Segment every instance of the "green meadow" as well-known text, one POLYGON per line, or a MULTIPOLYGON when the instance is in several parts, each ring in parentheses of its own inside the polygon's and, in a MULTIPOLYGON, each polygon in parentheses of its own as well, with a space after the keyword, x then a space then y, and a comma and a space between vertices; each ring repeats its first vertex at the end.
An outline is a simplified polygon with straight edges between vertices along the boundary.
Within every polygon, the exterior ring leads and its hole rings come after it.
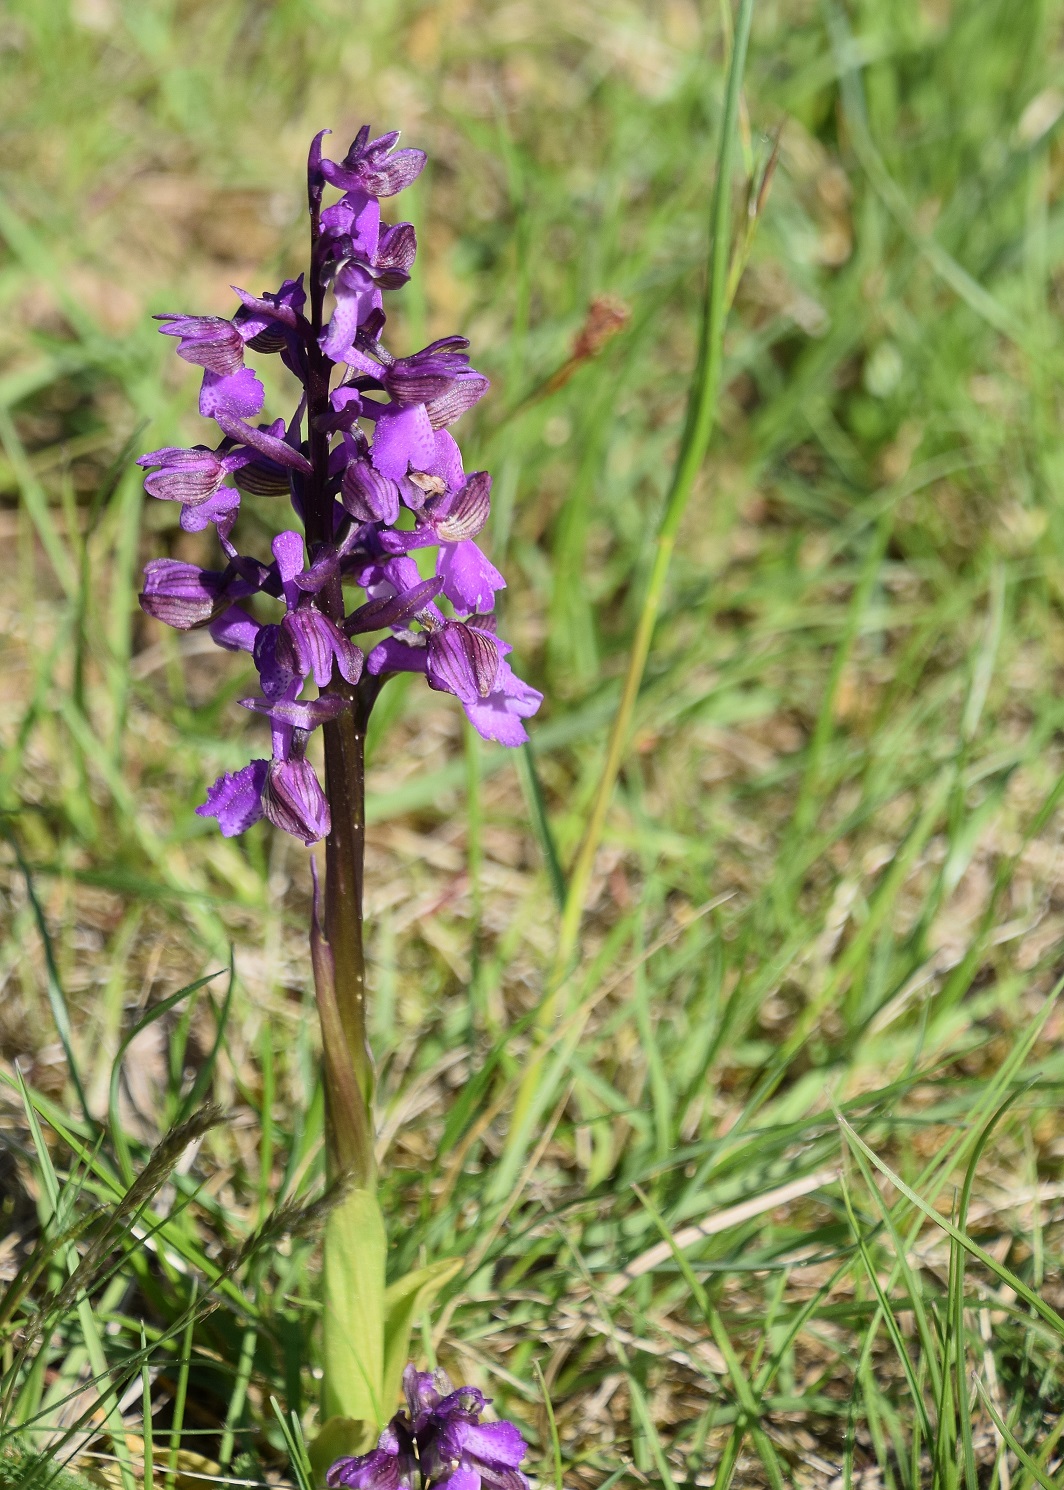
MULTIPOLYGON (((378 1147, 392 1277, 445 1257, 460 1268, 413 1330, 415 1356, 483 1389, 526 1436, 537 1486, 1017 1490, 1060 1485, 1064 1452, 1064 484, 1064 5, 1058 0, 756 0, 736 131, 731 216, 733 282, 712 436, 685 506, 589 879, 575 958, 558 984, 562 907, 604 773, 698 364, 734 11, 724 0, 2 0, 0 46, 0 1487, 311 1487, 302 1451, 317 1427, 324 1106, 309 951, 310 852, 264 823, 229 841, 193 812, 212 780, 256 754, 262 726, 235 705, 254 685, 251 661, 149 620, 136 603, 144 561, 162 554, 210 565, 214 536, 181 532, 172 505, 145 500, 136 454, 206 438, 194 376, 151 313, 233 314, 232 284, 260 293, 303 264, 305 148, 325 125, 337 156, 365 120, 428 151, 429 166, 398 207, 418 227, 418 272, 391 312, 400 351, 461 331, 493 389, 458 428, 467 465, 495 476, 487 552, 509 579, 499 607, 522 674, 546 695, 526 753, 478 742, 448 696, 390 681, 369 736, 367 924, 378 1147)), ((287 520, 275 497, 247 507, 260 551, 287 520)), ((282 369, 264 369, 272 418, 292 397, 282 369)))

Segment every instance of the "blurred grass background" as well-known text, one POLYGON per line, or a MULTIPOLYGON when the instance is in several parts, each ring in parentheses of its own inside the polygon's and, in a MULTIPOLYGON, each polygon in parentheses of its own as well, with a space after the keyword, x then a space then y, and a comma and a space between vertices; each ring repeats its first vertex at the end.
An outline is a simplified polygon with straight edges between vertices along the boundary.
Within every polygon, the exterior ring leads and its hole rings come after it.
MULTIPOLYGON (((397 1273, 426 1256, 466 1261, 420 1344, 521 1423, 544 1481, 554 1473, 537 1360, 555 1409, 566 1484, 1038 1485, 1059 1472, 1060 1338, 1013 1284, 1064 1306, 1063 1019, 1050 997, 1061 968, 1062 483, 1060 302, 1064 289, 1060 0, 759 1, 745 88, 744 165, 753 172, 779 131, 780 163, 729 329, 720 426, 686 518, 626 764, 598 861, 574 1002, 542 1072, 544 1119, 531 1152, 505 1150, 508 1115, 555 942, 557 914, 516 758, 469 742, 446 699, 389 684, 372 744, 368 900, 381 1137, 397 1273), (938 1225, 977 1158, 965 1221, 984 1252, 972 1263, 938 1225), (931 1207, 928 1215, 854 1149, 831 1104, 931 1207), (682 1240, 683 1271, 654 1218, 682 1240)), ((259 292, 302 265, 302 167, 310 135, 328 124, 338 155, 365 119, 429 151, 429 170, 399 205, 420 230, 419 273, 389 308, 396 351, 461 330, 494 392, 459 429, 468 464, 495 472, 491 555, 510 579, 501 608, 523 672, 547 694, 533 743, 562 863, 574 853, 599 771, 694 362, 730 12, 693 1, 7 0, 0 11, 0 564, 1 1047, 6 1368, 37 1305, 50 1325, 4 1405, 6 1427, 106 1478, 93 1348, 110 1359, 138 1476, 146 1401, 160 1463, 182 1482, 292 1483, 271 1394, 313 1430, 314 1238, 306 1217, 249 1243, 279 1198, 304 1204, 320 1190, 321 1118, 306 940, 308 856, 265 824, 229 843, 192 814, 210 780, 247 759, 256 725, 233 706, 249 684, 240 662, 146 620, 135 605, 140 564, 161 552, 209 563, 210 545, 144 498, 126 451, 203 438, 192 377, 148 319, 152 311, 232 312, 231 283, 259 292), (138 1230, 104 1219, 163 1131, 211 1096, 226 1120, 157 1176, 138 1230), (101 1334, 90 1349, 82 1310, 54 1308, 73 1215, 104 1236, 105 1263, 83 1278, 101 1334), (555 393, 535 399, 604 294, 630 308, 629 325, 555 393), (17 1061, 47 1122, 38 1144, 14 1074, 17 1061), (67 1010, 82 1104, 53 1017, 67 1010), (167 1004, 180 989, 229 963, 236 971, 167 1004), (112 1132, 99 1141, 117 1056, 112 1132)), ((285 515, 265 500, 245 508, 263 549, 285 515)), ((288 389, 276 378, 267 409, 286 413, 288 389)))

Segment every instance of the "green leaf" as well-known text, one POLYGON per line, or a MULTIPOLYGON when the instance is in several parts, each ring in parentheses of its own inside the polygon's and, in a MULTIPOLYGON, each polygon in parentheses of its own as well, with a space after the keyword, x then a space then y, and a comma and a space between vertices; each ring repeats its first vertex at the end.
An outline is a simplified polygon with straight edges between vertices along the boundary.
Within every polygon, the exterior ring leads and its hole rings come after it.
POLYGON ((327 1471, 338 1459, 358 1454, 372 1446, 373 1438, 371 1425, 347 1417, 335 1416, 329 1418, 323 1425, 307 1450, 314 1485, 324 1485, 327 1471))
POLYGON ((441 1289, 460 1272, 464 1264, 463 1258, 446 1258, 413 1271, 389 1286, 385 1296, 384 1340, 384 1364, 382 1380, 382 1400, 386 1412, 390 1411, 399 1393, 402 1374, 408 1355, 411 1330, 415 1319, 430 1306, 441 1289))
POLYGON ((322 1284, 323 1322, 323 1418, 350 1418, 368 1425, 369 1432, 382 1426, 386 1415, 383 1395, 386 1237, 383 1219, 375 1193, 368 1189, 354 1189, 330 1212, 325 1226, 322 1284))

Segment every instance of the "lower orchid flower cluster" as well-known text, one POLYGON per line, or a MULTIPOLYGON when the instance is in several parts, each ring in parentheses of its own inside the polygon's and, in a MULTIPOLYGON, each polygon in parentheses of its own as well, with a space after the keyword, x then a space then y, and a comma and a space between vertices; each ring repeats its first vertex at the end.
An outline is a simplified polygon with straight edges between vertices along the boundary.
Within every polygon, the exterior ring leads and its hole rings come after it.
POLYGON ((182 358, 204 368, 198 411, 219 425, 219 446, 165 447, 140 457, 150 496, 181 504, 180 526, 191 533, 215 526, 226 565, 211 570, 171 558, 148 563, 141 603, 148 614, 180 630, 206 626, 219 647, 251 654, 262 694, 240 702, 271 722, 272 753, 215 782, 198 813, 216 818, 224 835, 240 834, 262 816, 310 844, 330 832, 330 805, 306 754, 310 733, 349 708, 358 683, 403 671, 422 672, 431 688, 453 694, 480 735, 512 746, 527 738, 522 720, 537 711, 542 696, 515 676, 506 659, 510 649, 495 633, 494 597, 506 582, 475 542, 489 517, 491 478, 486 472, 465 473, 461 453, 448 427, 485 393, 488 380, 469 366, 465 338, 449 336, 408 357, 394 357, 382 346, 382 292, 405 284, 417 249, 411 224, 382 225, 379 198, 393 195, 416 177, 425 162, 421 151, 395 149, 397 133, 371 140, 366 126, 342 163, 322 158, 320 134, 312 145, 308 176, 312 223, 310 305, 302 276, 258 297, 237 289, 241 305, 234 317, 159 316, 182 358), (274 539, 269 564, 240 553, 231 540, 243 492, 260 497, 288 496, 307 533, 283 530, 274 539), (253 423, 266 401, 264 387, 244 359, 247 351, 279 355, 304 389, 290 422, 253 423), (267 596, 282 607, 278 620, 263 620, 247 606, 267 596), (349 611, 343 585, 361 586, 365 599, 349 611), (435 563, 425 574, 412 555, 435 547, 435 563), (321 207, 328 183, 343 193, 332 206, 321 207), (357 639, 390 632, 366 651, 357 639), (331 291, 334 309, 325 324, 322 306, 331 291), (319 696, 302 697, 312 681, 319 696))
POLYGON ((517 1427, 506 1421, 483 1423, 479 1419, 489 1400, 475 1387, 454 1388, 444 1372, 420 1373, 411 1363, 402 1377, 407 1408, 398 1412, 384 1430, 375 1449, 361 1456, 339 1459, 326 1474, 329 1487, 351 1487, 356 1490, 458 1490, 529 1490, 529 1481, 519 1467, 528 1449, 517 1427))

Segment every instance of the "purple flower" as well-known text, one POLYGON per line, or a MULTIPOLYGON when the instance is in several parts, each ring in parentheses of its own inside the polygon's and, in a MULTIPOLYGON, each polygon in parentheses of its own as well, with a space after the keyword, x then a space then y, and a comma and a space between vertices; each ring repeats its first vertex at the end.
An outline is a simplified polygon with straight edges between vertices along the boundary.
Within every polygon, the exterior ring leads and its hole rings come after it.
POLYGON ((171 500, 194 506, 204 503, 218 491, 227 477, 255 458, 251 452, 243 450, 225 451, 223 446, 213 451, 201 445, 188 449, 165 447, 138 457, 136 464, 144 468, 158 466, 144 479, 144 489, 159 500, 171 500))
POLYGON ((355 1490, 416 1490, 420 1482, 412 1432, 409 1423, 398 1414, 381 1434, 376 1448, 364 1455, 340 1460, 331 1467, 326 1476, 326 1484, 331 1487, 351 1487, 355 1490))
MULTIPOLYGON (((512 746, 527 738, 523 721, 537 710, 542 696, 514 675, 490 614, 505 580, 479 544, 490 514, 491 478, 485 471, 467 475, 450 426, 484 395, 489 382, 471 366, 465 337, 445 336, 409 356, 396 357, 384 346, 384 292, 400 289, 410 278, 418 247, 412 224, 382 222, 381 201, 411 184, 425 165, 422 151, 399 148, 395 132, 372 139, 367 125, 340 162, 322 156, 323 131, 313 140, 307 165, 313 239, 310 272, 257 295, 239 287, 233 318, 163 314, 157 319, 183 359, 203 369, 197 408, 222 432, 219 446, 164 447, 139 458, 149 495, 178 504, 184 531, 216 530, 225 563, 211 569, 164 557, 147 565, 140 601, 147 614, 180 630, 204 626, 221 649, 247 653, 257 670, 262 695, 242 702, 271 723, 272 754, 216 781, 199 811, 233 835, 263 817, 308 843, 330 832, 329 804, 305 755, 313 729, 334 730, 338 715, 353 704, 367 714, 387 674, 418 670, 432 689, 454 695, 482 736, 512 746), (270 563, 240 553, 233 540, 243 493, 256 500, 288 497, 307 535, 293 529, 277 534, 270 563), (280 355, 303 389, 292 418, 261 422, 266 389, 246 359, 253 354, 280 355), (332 312, 318 336, 308 316, 308 302, 332 312), (385 632, 366 660, 354 638, 385 632), (411 556, 419 548, 437 551, 420 569, 411 556), (326 187, 338 188, 339 200, 325 202, 326 187)), ((363 1472, 373 1480, 388 1467, 376 1460, 363 1472)), ((476 1445, 456 1455, 478 1463, 476 1445)))
POLYGON ((228 602, 252 594, 256 587, 242 578, 230 568, 225 571, 209 571, 192 564, 175 560, 157 559, 144 566, 145 586, 139 597, 142 608, 146 613, 176 629, 187 630, 209 623, 228 602))
POLYGON ((422 1373, 409 1364, 402 1379, 408 1410, 397 1413, 381 1435, 377 1448, 366 1454, 337 1461, 326 1474, 329 1487, 351 1487, 355 1490, 426 1490, 444 1487, 455 1490, 528 1490, 529 1481, 520 1468, 528 1449, 517 1427, 506 1421, 480 1423, 480 1416, 489 1402, 476 1387, 454 1388, 444 1372, 422 1373))
POLYGON ((329 804, 310 763, 303 758, 293 756, 290 760, 272 761, 268 768, 262 792, 262 810, 271 823, 294 836, 300 838, 308 845, 327 836, 331 826, 329 804))
POLYGON ((412 183, 423 169, 426 158, 424 152, 416 149, 394 150, 400 136, 398 130, 369 140, 370 126, 364 125, 341 164, 320 157, 320 172, 325 181, 346 191, 360 190, 375 198, 392 196, 412 183))
POLYGON ((217 317, 161 314, 153 317, 163 323, 159 328, 162 334, 178 337, 178 355, 188 362, 200 365, 214 374, 225 376, 233 373, 244 366, 244 340, 234 322, 217 317))

